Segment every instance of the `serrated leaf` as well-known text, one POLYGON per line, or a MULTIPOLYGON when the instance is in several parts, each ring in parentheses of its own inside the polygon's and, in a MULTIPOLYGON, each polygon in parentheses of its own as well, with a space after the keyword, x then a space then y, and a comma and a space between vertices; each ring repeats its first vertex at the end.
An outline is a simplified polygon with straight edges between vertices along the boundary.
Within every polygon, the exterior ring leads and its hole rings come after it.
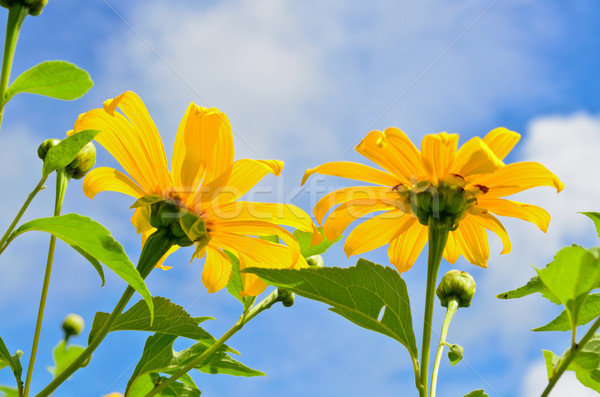
MULTIPOLYGON (((146 342, 143 353, 127 385, 125 396, 133 396, 130 392, 136 385, 140 378, 149 373, 171 373, 187 365, 198 356, 209 348, 202 344, 196 344, 180 352, 173 351, 173 344, 177 336, 158 333, 149 337, 146 342)), ((216 351, 194 368, 204 373, 217 374, 226 374, 238 376, 265 376, 262 372, 254 370, 229 357, 227 354, 221 351, 216 351)))
POLYGON ((17 384, 22 386, 23 383, 21 379, 22 373, 22 366, 20 361, 20 357, 22 356, 23 352, 19 350, 12 356, 2 339, 0 337, 0 369, 7 366, 11 368, 17 384))
MULTIPOLYGON (((166 380, 167 376, 161 376, 156 373, 148 373, 138 379, 129 391, 128 396, 144 396, 150 392, 157 384, 166 380)), ((176 381, 157 395, 161 397, 198 397, 201 395, 200 391, 193 381, 191 386, 189 383, 176 381)), ((180 380, 184 378, 192 380, 186 373, 186 376, 182 376, 180 380)))
POLYGON ((255 297, 250 296, 246 296, 242 297, 240 293, 244 288, 242 279, 239 271, 240 267, 239 259, 232 253, 228 251, 224 251, 228 256, 231 260, 232 268, 230 279, 226 287, 229 293, 239 301, 245 306, 249 304, 255 297))
MULTIPOLYGON (((584 385, 600 393, 600 334, 596 333, 580 350, 567 368, 568 371, 574 371, 577 379, 584 385)), ((544 351, 544 355, 548 369, 551 365, 554 368, 559 359, 553 352, 544 351)), ((569 349, 561 356, 564 357, 569 353, 569 349)), ((553 371, 548 370, 549 375, 553 375, 553 371)))
POLYGON ((512 299, 521 298, 535 293, 539 293, 547 299, 556 304, 560 304, 559 299, 553 295, 543 283, 538 276, 533 276, 527 284, 514 290, 513 290, 499 294, 496 297, 500 299, 512 299))
POLYGON ((477 389, 479 390, 475 390, 464 396, 465 397, 489 397, 488 394, 485 393, 483 389, 477 389))
POLYGON ((19 394, 18 390, 16 388, 5 386, 0 385, 0 392, 3 394, 0 394, 3 397, 20 397, 19 394))
POLYGON ((297 241, 299 245, 302 254, 305 258, 310 256, 323 254, 334 244, 340 240, 342 236, 340 236, 332 242, 327 239, 323 233, 323 229, 320 227, 317 229, 322 236, 322 241, 318 244, 311 246, 311 242, 313 238, 313 233, 309 232, 305 232, 297 229, 293 233, 293 235, 297 241))
POLYGON ((65 341, 61 340, 55 347, 53 350, 54 367, 48 367, 48 370, 54 377, 64 371, 85 349, 83 346, 75 345, 67 345, 65 341))
POLYGON ((419 357, 413 330, 409 298, 405 283, 396 270, 378 265, 360 258, 356 266, 348 268, 316 268, 295 270, 289 269, 273 269, 251 268, 243 270, 257 275, 272 285, 286 288, 301 296, 331 305, 330 310, 360 326, 386 335, 402 343, 413 357, 419 357))
POLYGON ((552 264, 543 269, 537 270, 539 277, 544 284, 559 300, 564 305, 568 315, 572 330, 577 326, 579 312, 582 305, 590 291, 596 286, 600 275, 600 267, 597 259, 587 250, 578 246, 562 248, 556 255, 552 264))
POLYGON ((64 100, 74 100, 84 95, 93 85, 89 75, 85 70, 79 68, 75 65, 64 61, 57 60, 53 61, 45 61, 31 68, 24 72, 16 78, 7 90, 4 101, 4 103, 8 102, 12 97, 18 93, 28 93, 42 95, 64 100))
POLYGON ((600 213, 596 212, 582 212, 580 213, 584 215, 591 219, 594 223, 599 239, 600 237, 600 213))
POLYGON ((153 310, 152 297, 139 273, 126 254, 122 246, 111 236, 109 231, 100 224, 87 217, 76 214, 68 214, 54 217, 35 219, 20 226, 11 236, 11 240, 23 233, 34 230, 47 232, 52 234, 80 252, 84 252, 105 265, 113 271, 139 293, 144 298, 152 316, 153 310))
MULTIPOLYGON (((579 326, 584 325, 594 320, 600 316, 600 294, 596 293, 588 295, 588 296, 583 303, 580 309, 576 325, 579 326)), ((534 329, 531 331, 569 331, 571 328, 568 315, 566 311, 562 311, 559 316, 546 325, 534 329)))
POLYGON ((551 379, 554 374, 555 369, 560 359, 561 358, 552 352, 553 351, 544 350, 542 351, 545 362, 548 379, 549 380, 551 379))
POLYGON ((83 147, 90 142, 99 134, 100 130, 84 130, 63 139, 56 145, 51 147, 47 152, 43 164, 42 173, 45 177, 50 174, 55 170, 64 168, 71 163, 76 156, 83 147))
MULTIPOLYGON (((212 318, 206 317, 201 317, 193 318, 180 306, 173 303, 168 299, 163 297, 153 297, 154 313, 154 318, 152 322, 148 308, 144 301, 139 301, 125 312, 118 316, 109 330, 109 332, 121 331, 143 331, 156 332, 183 337, 198 341, 206 346, 210 346, 215 342, 215 338, 197 324, 212 318)), ((89 344, 100 329, 104 326, 110 315, 103 312, 97 312, 94 319, 88 339, 89 344)), ((233 353, 237 353, 234 349, 228 348, 224 348, 233 353)))

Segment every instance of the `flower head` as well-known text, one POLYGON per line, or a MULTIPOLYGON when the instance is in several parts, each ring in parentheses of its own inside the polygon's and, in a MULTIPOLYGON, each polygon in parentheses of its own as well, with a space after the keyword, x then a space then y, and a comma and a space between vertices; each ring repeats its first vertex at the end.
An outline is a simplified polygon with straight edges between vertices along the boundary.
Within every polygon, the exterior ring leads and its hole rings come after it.
POLYGON ((379 211, 385 211, 359 225, 347 236, 344 248, 348 256, 364 253, 389 243, 388 253, 391 262, 401 272, 410 270, 428 239, 428 228, 431 220, 448 223, 450 231, 443 255, 451 264, 462 254, 470 263, 485 267, 489 256, 486 228, 500 236, 504 246, 502 253, 508 253, 512 247, 505 229, 495 215, 515 217, 532 222, 545 232, 550 220, 549 214, 542 208, 501 198, 537 186, 551 186, 560 191, 564 186, 556 176, 538 162, 523 162, 505 165, 503 160, 521 138, 518 133, 502 128, 493 129, 482 139, 476 136, 458 148, 458 135, 444 133, 425 135, 419 151, 404 133, 396 128, 389 128, 384 131, 371 131, 356 147, 357 151, 380 166, 384 171, 353 162, 337 162, 327 163, 306 171, 302 184, 314 173, 350 178, 382 186, 363 186, 340 189, 326 195, 315 206, 314 213, 319 223, 323 225, 326 238, 334 240, 357 218, 379 211), (336 206, 324 222, 325 215, 336 206))
MULTIPOLYGON (((112 168, 102 167, 92 170, 86 177, 83 184, 84 193, 91 198, 101 191, 114 191, 124 193, 137 199, 132 222, 138 233, 142 233, 142 243, 159 227, 169 227, 180 247, 196 243, 195 258, 206 256, 203 272, 203 282, 210 293, 219 290, 228 283, 232 267, 227 251, 238 257, 242 269, 249 266, 284 268, 307 266, 292 235, 282 225, 313 232, 315 227, 307 213, 292 205, 248 202, 238 200, 268 173, 280 175, 284 163, 277 160, 261 160, 241 159, 234 162, 234 150, 231 126, 226 115, 215 108, 203 108, 191 103, 187 109, 177 131, 170 172, 160 136, 142 100, 134 92, 125 92, 117 97, 106 101, 102 109, 93 109, 79 117, 71 134, 88 129, 102 130, 95 139, 114 156, 128 175, 112 168), (257 238, 275 234, 287 245, 279 244, 257 238)), ((254 275, 243 273, 244 294, 257 296, 267 285, 254 275)), ((179 247, 174 245, 171 252, 179 247)))

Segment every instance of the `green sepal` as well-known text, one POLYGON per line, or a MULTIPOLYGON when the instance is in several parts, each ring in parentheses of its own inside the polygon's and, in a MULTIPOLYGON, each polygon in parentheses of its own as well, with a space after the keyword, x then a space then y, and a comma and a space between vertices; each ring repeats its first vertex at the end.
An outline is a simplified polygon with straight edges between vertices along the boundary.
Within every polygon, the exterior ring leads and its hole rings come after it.
POLYGON ((3 103, 5 104, 15 95, 19 93, 28 93, 42 95, 64 100, 74 100, 84 95, 93 85, 89 75, 85 70, 79 68, 75 65, 64 61, 57 60, 53 61, 45 61, 31 68, 19 75, 7 89, 3 103))
POLYGON ((256 274, 269 284, 287 289, 301 296, 331 305, 330 310, 342 316, 361 327, 386 335, 402 343, 414 359, 418 357, 418 351, 413 331, 410 304, 406 284, 395 269, 378 265, 364 259, 359 259, 356 266, 348 268, 271 269, 259 268, 248 268, 243 271, 256 274))
POLYGON ((140 207, 148 206, 163 200, 163 199, 162 195, 144 195, 144 196, 138 199, 128 208, 133 209, 140 207))
POLYGON ((42 170, 42 174, 46 176, 50 175, 53 171, 67 167, 75 158, 83 147, 92 141, 100 132, 99 130, 84 130, 70 136, 62 140, 57 144, 49 148, 45 156, 42 170))

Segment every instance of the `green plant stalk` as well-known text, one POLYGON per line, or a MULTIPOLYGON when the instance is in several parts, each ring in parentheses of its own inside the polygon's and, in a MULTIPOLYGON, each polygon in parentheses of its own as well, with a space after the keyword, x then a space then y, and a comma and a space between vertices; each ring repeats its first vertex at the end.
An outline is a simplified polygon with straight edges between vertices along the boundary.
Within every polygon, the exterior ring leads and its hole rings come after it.
POLYGON ((14 54, 20 31, 23 22, 28 13, 28 8, 23 5, 21 1, 16 1, 10 6, 8 15, 2 65, 2 70, 0 76, 0 124, 1 126, 4 111, 5 99, 11 72, 14 54))
POLYGON ((600 326, 600 316, 593 324, 587 332, 582 338, 579 343, 573 344, 569 352, 565 358, 560 361, 560 365, 555 371, 546 388, 540 397, 547 397, 564 372, 565 372, 572 361, 575 357, 593 336, 600 326))
MULTIPOLYGON (((90 357, 106 336, 114 322, 122 312, 136 290, 130 286, 128 286, 113 310, 105 324, 98 332, 92 341, 88 346, 76 359, 39 393, 35 397, 41 397, 49 395, 75 372, 86 364, 90 357)), ((150 236, 144 245, 139 259, 137 269, 144 280, 149 274, 156 264, 173 245, 172 237, 169 230, 164 229, 159 229, 150 236)))
POLYGON ((442 355, 446 341, 447 335, 451 321, 454 315, 458 309, 458 301, 453 298, 448 301, 447 311, 442 327, 441 333, 433 369, 432 374, 430 392, 430 397, 435 397, 436 393, 437 381, 439 369, 441 362, 442 355))
POLYGON ((34 189, 29 195, 12 222, 9 227, 0 240, 0 254, 5 250, 10 242, 11 241, 7 242, 10 236, 31 202, 38 192, 44 189, 44 184, 46 181, 48 176, 43 176, 42 178, 34 189))
POLYGON ((437 277, 443 253, 447 240, 450 227, 447 222, 431 216, 428 222, 429 243, 427 280, 422 343, 420 373, 420 382, 422 389, 419 388, 420 397, 426 397, 428 380, 429 364, 432 324, 437 277))
MULTIPOLYGON (((25 387, 23 395, 26 397, 29 395, 30 385, 34 367, 44 315, 45 307, 53 263, 56 242, 56 238, 53 234, 50 240, 46 268, 43 283, 34 335, 25 383, 25 387)), ((64 169, 56 171, 56 191, 54 211, 54 216, 60 216, 64 197, 70 178, 64 169)))
POLYGON ((212 345, 205 351, 194 359, 187 365, 176 372, 169 378, 152 389, 145 397, 148 397, 156 395, 173 383, 182 376, 200 364, 223 345, 228 339, 244 327, 245 324, 247 323, 263 311, 268 309, 280 300, 276 290, 275 290, 262 301, 250 309, 246 308, 236 323, 212 345))

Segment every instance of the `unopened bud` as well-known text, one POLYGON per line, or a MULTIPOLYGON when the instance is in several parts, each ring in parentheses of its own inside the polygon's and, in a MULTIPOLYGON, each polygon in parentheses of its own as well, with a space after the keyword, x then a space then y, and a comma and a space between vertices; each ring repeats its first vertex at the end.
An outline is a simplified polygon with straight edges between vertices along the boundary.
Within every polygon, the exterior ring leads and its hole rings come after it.
POLYGON ((65 333, 65 341, 71 336, 76 336, 80 334, 83 330, 84 326, 84 321, 82 317, 76 314, 70 314, 65 317, 62 326, 62 328, 65 333))
POLYGON ((76 156, 69 165, 65 168, 67 172, 71 175, 73 179, 80 179, 88 173, 94 165, 96 160, 96 149, 93 143, 89 142, 80 150, 76 156))
POLYGON ((42 11, 42 10, 47 4, 48 0, 24 0, 25 4, 29 7, 29 15, 35 16, 39 15, 42 11))
POLYGON ((321 255, 314 255, 306 258, 307 264, 312 268, 320 268, 324 266, 324 261, 321 255))
POLYGON ((470 304, 476 290, 476 285, 472 276, 466 272, 453 269, 446 273, 443 277, 436 291, 436 293, 443 307, 448 307, 448 303, 451 299, 455 299, 458 303, 458 307, 468 307, 470 304))
POLYGON ((48 151, 51 147, 56 146, 60 141, 59 139, 51 138, 52 139, 47 139, 40 144, 37 150, 38 157, 42 160, 44 160, 48 151))
POLYGON ((284 288, 278 287, 277 292, 278 300, 282 302, 283 306, 288 307, 294 306, 293 305, 295 300, 295 297, 294 293, 284 288))
POLYGON ((448 357, 452 366, 456 364, 462 360, 463 356, 464 349, 460 345, 456 344, 452 344, 454 345, 451 345, 448 353, 448 357))

